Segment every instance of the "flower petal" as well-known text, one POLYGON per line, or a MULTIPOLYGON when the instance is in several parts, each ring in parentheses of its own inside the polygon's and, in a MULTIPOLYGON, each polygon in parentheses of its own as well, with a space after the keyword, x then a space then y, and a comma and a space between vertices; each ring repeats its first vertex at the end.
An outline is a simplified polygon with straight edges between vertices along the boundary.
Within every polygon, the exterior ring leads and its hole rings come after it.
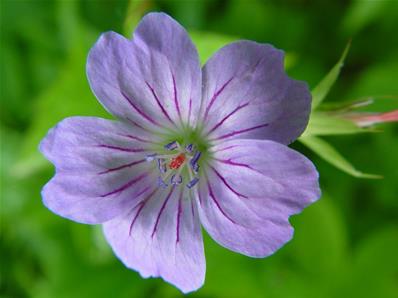
POLYGON ((110 32, 103 34, 88 54, 87 73, 92 90, 100 101, 113 115, 130 120, 152 130, 158 130, 162 127, 175 128, 180 126, 181 121, 195 123, 199 108, 201 92, 201 74, 198 54, 185 29, 169 16, 163 13, 150 13, 144 17, 137 28, 131 41, 116 33, 110 32))
POLYGON ((205 274, 205 261, 202 236, 196 206, 190 198, 186 197, 182 188, 174 187, 166 189, 157 189, 148 196, 144 200, 128 213, 104 224, 104 232, 115 253, 127 267, 137 270, 144 277, 160 277, 176 286, 185 293, 195 290, 203 285, 205 274))
POLYGON ((268 139, 287 144, 298 137, 307 125, 310 108, 310 92, 304 83, 290 79, 284 71, 283 52, 267 44, 261 44, 249 41, 239 41, 226 46, 220 50, 207 62, 202 71, 203 75, 202 105, 201 110, 203 123, 205 123, 205 131, 212 140, 221 140, 239 138, 245 138, 268 139))
POLYGON ((56 174, 45 186, 42 191, 44 204, 55 213, 67 218, 84 223, 101 223, 116 217, 135 205, 140 197, 144 195, 155 182, 155 178, 152 174, 153 166, 144 160, 152 141, 149 136, 141 135, 134 128, 122 123, 93 117, 72 117, 64 120, 55 127, 51 129, 40 145, 40 151, 56 166, 56 174))
POLYGON ((292 238, 293 230, 288 220, 289 216, 299 212, 307 205, 317 200, 320 196, 320 191, 318 183, 318 174, 312 163, 302 155, 284 145, 272 141, 260 140, 232 140, 214 148, 215 163, 210 165, 207 174, 208 183, 201 183, 199 190, 199 212, 201 221, 208 233, 220 244, 234 251, 253 257, 264 257, 270 255, 292 238))

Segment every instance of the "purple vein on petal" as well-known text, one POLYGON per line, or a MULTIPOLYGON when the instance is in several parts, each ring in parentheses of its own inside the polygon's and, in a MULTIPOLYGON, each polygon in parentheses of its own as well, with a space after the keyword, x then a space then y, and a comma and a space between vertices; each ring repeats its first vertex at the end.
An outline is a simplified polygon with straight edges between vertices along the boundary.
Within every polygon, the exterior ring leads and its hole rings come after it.
POLYGON ((133 101, 122 91, 120 91, 122 95, 129 103, 140 115, 153 124, 157 126, 161 126, 158 123, 143 111, 135 105, 133 101))
POLYGON ((188 120, 188 125, 190 125, 190 121, 192 108, 192 99, 190 96, 189 103, 188 120))
POLYGON ((180 222, 182 211, 182 202, 183 190, 181 190, 178 202, 177 218, 176 233, 176 243, 178 243, 180 239, 180 222))
POLYGON ((236 224, 236 222, 226 214, 224 210, 221 208, 220 204, 215 196, 209 183, 208 184, 209 196, 210 196, 217 207, 224 216, 233 223, 236 224))
POLYGON ((154 88, 146 81, 146 85, 150 90, 154 98, 162 112, 169 121, 173 124, 175 124, 174 123, 165 109, 161 103, 158 97, 155 92, 154 88))
POLYGON ((96 146, 99 147, 108 149, 117 150, 115 151, 129 152, 133 153, 149 151, 147 149, 139 148, 126 148, 117 146, 102 144, 100 144, 96 146))
POLYGON ((215 101, 218 97, 224 90, 229 84, 233 79, 235 77, 231 77, 228 81, 224 83, 222 87, 216 91, 211 99, 210 103, 209 104, 206 108, 204 118, 204 120, 206 120, 208 116, 210 109, 214 103, 215 101))
POLYGON ((252 127, 237 131, 234 131, 230 133, 223 135, 214 139, 211 140, 215 141, 213 140, 219 140, 234 136, 240 134, 244 133, 257 129, 261 128, 266 127, 270 124, 269 123, 266 123, 252 127))
POLYGON ((126 168, 132 167, 143 162, 147 160, 143 159, 141 160, 135 161, 130 163, 119 166, 114 168, 110 168, 104 171, 98 173, 99 175, 108 173, 120 170, 126 168))
POLYGON ((151 236, 153 238, 154 234, 155 235, 160 218, 165 208, 167 203, 173 192, 175 188, 175 186, 173 186, 167 196, 163 203, 159 212, 157 216, 157 217, 154 228, 153 229, 151 236))
MULTIPOLYGON (((134 209, 138 207, 139 207, 136 214, 131 222, 129 229, 129 236, 131 236, 131 234, 133 227, 135 223, 138 218, 138 217, 145 206, 146 204, 153 195, 157 192, 158 188, 156 188, 146 197, 138 204, 134 207, 134 209)), ((141 192, 140 196, 142 194, 141 192)))
POLYGON ((229 118, 237 112, 245 107, 249 105, 249 102, 247 102, 237 107, 231 112, 227 115, 211 129, 207 134, 208 135, 215 131, 218 128, 229 118))
POLYGON ((238 196, 247 199, 248 197, 238 192, 226 181, 225 177, 222 176, 214 167, 210 166, 210 167, 215 173, 218 177, 228 189, 238 196))
POLYGON ((128 138, 134 140, 144 143, 155 143, 153 142, 148 140, 135 136, 128 134, 119 134, 120 136, 128 138))
POLYGON ((194 204, 193 199, 189 200, 191 201, 191 210, 193 218, 195 217, 194 204))
POLYGON ((100 196, 102 197, 106 197, 115 194, 120 193, 124 191, 138 182, 145 178, 149 173, 147 172, 145 173, 140 175, 129 181, 120 187, 110 192, 103 195, 100 196))
POLYGON ((264 173, 263 173, 249 165, 244 163, 239 163, 234 161, 230 159, 227 160, 223 159, 214 158, 215 161, 228 165, 233 166, 237 166, 246 168, 251 170, 261 175, 264 175, 264 173))
POLYGON ((176 85, 175 77, 172 71, 171 72, 173 85, 174 101, 176 108, 178 114, 180 119, 181 119, 181 113, 179 105, 177 90, 176 85))
POLYGON ((230 159, 227 160, 223 159, 214 158, 214 160, 215 160, 222 163, 234 166, 238 166, 247 168, 249 169, 254 170, 250 165, 242 163, 240 163, 233 161, 230 159))
POLYGON ((217 152, 221 152, 229 150, 233 148, 240 147, 237 145, 230 145, 232 146, 228 146, 218 150, 212 151, 215 153, 217 152))
POLYGON ((128 122, 132 125, 137 127, 145 131, 146 132, 153 133, 153 131, 149 129, 144 127, 131 119, 127 117, 128 118, 126 118, 128 122))

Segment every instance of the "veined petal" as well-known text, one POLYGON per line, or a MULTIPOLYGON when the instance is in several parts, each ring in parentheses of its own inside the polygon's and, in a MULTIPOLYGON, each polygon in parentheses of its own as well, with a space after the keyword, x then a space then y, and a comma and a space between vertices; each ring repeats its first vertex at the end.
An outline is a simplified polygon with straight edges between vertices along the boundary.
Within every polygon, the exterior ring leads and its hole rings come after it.
POLYGON ((40 145, 41 152, 55 165, 56 174, 45 186, 42 191, 44 204, 55 213, 67 218, 84 223, 101 223, 109 220, 125 212, 125 210, 134 206, 139 198, 149 192, 149 186, 154 185, 153 167, 145 161, 145 156, 152 141, 148 135, 138 135, 136 129, 122 123, 93 117, 72 117, 64 120, 55 127, 51 129, 40 145))
POLYGON ((190 198, 186 197, 184 188, 172 187, 173 188, 155 190, 128 213, 104 224, 104 231, 106 238, 111 245, 115 253, 127 267, 137 270, 144 277, 160 277, 176 286, 185 293, 195 290, 203 285, 205 274, 205 262, 203 244, 199 219, 196 206, 190 198))
POLYGON ((174 20, 165 14, 161 13, 150 13, 143 18, 133 35, 133 39, 129 40, 114 32, 108 32, 102 35, 90 52, 87 64, 87 73, 91 88, 101 103, 115 116, 127 119, 152 130, 161 130, 163 126, 172 129, 180 126, 181 122, 194 123, 199 109, 201 90, 201 74, 198 54, 185 29, 174 20))
POLYGON ((201 109, 202 119, 205 126, 204 130, 212 140, 227 140, 237 138, 269 139, 287 144, 299 136, 307 125, 310 108, 310 92, 304 83, 290 79, 285 73, 283 61, 284 53, 267 44, 261 44, 249 41, 239 41, 226 46, 220 50, 207 62, 202 71, 203 75, 202 105, 201 109))
POLYGON ((306 82, 294 80, 290 80, 288 86, 287 91, 282 101, 282 112, 277 119, 276 119, 268 126, 263 135, 264 139, 272 140, 287 145, 296 140, 304 131, 308 123, 311 110, 311 93, 306 82))
POLYGON ((199 190, 199 212, 201 221, 205 228, 212 237, 223 246, 246 255, 256 257, 264 257, 270 255, 292 238, 293 230, 288 220, 289 216, 299 212, 307 205, 317 200, 320 196, 320 191, 318 183, 318 174, 311 162, 299 153, 277 142, 261 140, 232 140, 215 147, 215 159, 207 172, 207 183, 201 183, 199 190))

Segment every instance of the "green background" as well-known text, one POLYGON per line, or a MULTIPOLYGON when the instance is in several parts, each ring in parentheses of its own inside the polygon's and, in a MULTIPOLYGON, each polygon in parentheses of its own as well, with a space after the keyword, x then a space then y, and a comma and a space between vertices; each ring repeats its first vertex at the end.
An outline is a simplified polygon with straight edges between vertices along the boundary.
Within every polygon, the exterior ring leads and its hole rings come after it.
MULTIPOLYGON (((190 31, 204 61, 220 46, 237 39, 249 39, 273 44, 289 53, 288 73, 296 79, 306 80, 313 88, 338 59, 348 40, 352 37, 352 45, 340 78, 326 100, 328 104, 372 96, 378 99, 372 110, 385 111, 398 108, 392 98, 398 95, 398 1, 317 1, 301 0, 279 1, 98 1, 45 1, 1 0, 1 98, 0 108, 1 154, 1 230, 0 248, 1 268, 0 297, 182 297, 177 289, 159 279, 142 279, 138 273, 126 269, 115 257, 103 238, 100 226, 81 225, 56 216, 41 204, 40 189, 53 174, 53 167, 37 152, 37 145, 48 129, 65 117, 75 115, 92 115, 108 117, 90 91, 85 75, 85 64, 88 51, 102 31, 112 30, 129 36, 135 25, 145 12, 152 10, 166 11, 190 31)), ((329 165, 301 144, 295 143, 294 147, 312 159, 319 170, 323 195, 322 199, 291 219, 295 229, 295 238, 271 257, 264 259, 253 259, 225 250, 205 235, 207 270, 205 285, 190 297, 376 297, 398 297, 398 125, 379 125, 380 133, 333 136, 324 138, 362 171, 384 175, 384 179, 370 180, 353 178, 329 165)))

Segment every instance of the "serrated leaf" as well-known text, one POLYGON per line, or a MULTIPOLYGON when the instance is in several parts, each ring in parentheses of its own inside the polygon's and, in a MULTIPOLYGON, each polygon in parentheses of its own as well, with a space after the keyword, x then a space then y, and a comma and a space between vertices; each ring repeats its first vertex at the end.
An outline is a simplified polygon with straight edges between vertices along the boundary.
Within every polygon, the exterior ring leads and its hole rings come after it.
POLYGON ((298 139, 306 146, 332 165, 346 173, 358 178, 378 179, 383 177, 379 175, 371 174, 364 173, 358 170, 346 159, 331 145, 322 139, 318 137, 314 136, 305 136, 298 139))
POLYGON ((375 130, 370 128, 362 128, 358 126, 353 122, 339 117, 330 115, 325 113, 313 111, 311 114, 308 125, 305 131, 302 136, 304 137, 314 135, 331 135, 352 134, 370 132, 375 132, 375 130))
POLYGON ((344 65, 344 61, 349 50, 351 43, 350 41, 345 48, 339 60, 329 72, 318 84, 312 91, 312 110, 315 110, 319 105, 325 98, 336 81, 340 73, 340 71, 343 65, 344 65))

